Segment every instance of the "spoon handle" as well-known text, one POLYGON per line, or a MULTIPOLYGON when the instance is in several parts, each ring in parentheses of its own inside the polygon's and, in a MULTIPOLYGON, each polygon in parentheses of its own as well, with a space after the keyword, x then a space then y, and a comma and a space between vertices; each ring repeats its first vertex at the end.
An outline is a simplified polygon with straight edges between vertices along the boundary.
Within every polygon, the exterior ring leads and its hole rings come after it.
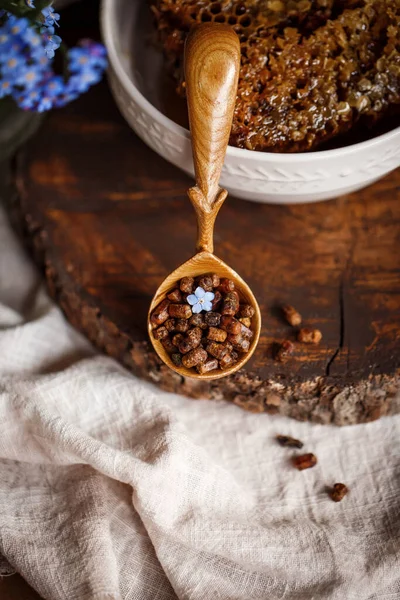
POLYGON ((227 195, 227 191, 219 187, 219 180, 230 135, 237 91, 240 63, 240 45, 238 37, 229 26, 213 23, 205 23, 192 30, 188 36, 185 47, 185 73, 188 107, 196 181, 196 186, 187 192, 196 212, 198 225, 197 251, 207 250, 213 253, 213 231, 215 219, 220 208, 227 195))

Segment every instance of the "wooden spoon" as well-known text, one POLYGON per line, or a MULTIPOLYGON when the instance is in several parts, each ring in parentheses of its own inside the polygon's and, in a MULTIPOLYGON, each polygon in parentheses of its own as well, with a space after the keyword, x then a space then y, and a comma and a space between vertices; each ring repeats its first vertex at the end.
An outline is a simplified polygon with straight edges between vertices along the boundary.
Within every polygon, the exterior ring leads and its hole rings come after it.
POLYGON ((205 23, 191 31, 187 39, 185 49, 185 72, 188 107, 196 181, 196 186, 187 191, 196 213, 198 228, 198 237, 195 255, 168 276, 159 287, 152 301, 148 316, 148 329, 150 338, 158 355, 171 369, 184 376, 199 379, 216 379, 232 374, 243 366, 253 354, 259 339, 261 324, 261 317, 258 304, 250 288, 236 272, 213 254, 213 232, 215 220, 219 210, 227 195, 227 191, 219 187, 219 180, 230 135, 236 96, 240 63, 240 46, 238 37, 228 25, 205 23), (217 369, 204 374, 199 374, 194 370, 176 366, 160 342, 154 339, 150 317, 152 312, 171 290, 177 287, 178 281, 184 276, 194 277, 207 273, 215 273, 222 277, 233 280, 240 297, 240 302, 251 304, 255 310, 251 327, 254 333, 248 353, 241 354, 238 362, 224 370, 217 369))

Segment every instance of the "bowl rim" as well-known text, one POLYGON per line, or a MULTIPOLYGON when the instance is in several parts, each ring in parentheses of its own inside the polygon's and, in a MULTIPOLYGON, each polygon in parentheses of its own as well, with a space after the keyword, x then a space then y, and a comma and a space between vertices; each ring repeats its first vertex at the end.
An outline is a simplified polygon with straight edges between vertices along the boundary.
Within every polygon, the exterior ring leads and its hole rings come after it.
MULTIPOLYGON (((139 90, 127 74, 120 60, 116 47, 113 33, 116 29, 114 14, 116 4, 114 0, 102 0, 100 15, 100 20, 102 36, 108 52, 109 63, 130 96, 137 102, 141 109, 148 113, 153 119, 170 132, 181 136, 190 143, 190 134, 189 130, 181 126, 158 110, 139 90)), ((348 155, 359 150, 366 150, 390 139, 400 134, 400 125, 385 133, 365 141, 334 149, 310 152, 286 153, 271 153, 234 147, 229 145, 227 149, 226 157, 249 160, 254 159, 267 163, 294 163, 301 162, 310 157, 316 160, 327 160, 348 155)))

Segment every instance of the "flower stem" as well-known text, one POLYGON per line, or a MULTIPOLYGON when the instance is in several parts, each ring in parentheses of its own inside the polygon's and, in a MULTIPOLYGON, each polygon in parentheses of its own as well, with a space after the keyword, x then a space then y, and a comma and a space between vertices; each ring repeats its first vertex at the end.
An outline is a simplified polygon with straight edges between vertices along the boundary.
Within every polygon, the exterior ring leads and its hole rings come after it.
POLYGON ((59 49, 62 56, 63 64, 63 70, 62 68, 64 80, 67 81, 69 78, 70 72, 69 74, 68 65, 68 48, 64 42, 61 42, 59 49))

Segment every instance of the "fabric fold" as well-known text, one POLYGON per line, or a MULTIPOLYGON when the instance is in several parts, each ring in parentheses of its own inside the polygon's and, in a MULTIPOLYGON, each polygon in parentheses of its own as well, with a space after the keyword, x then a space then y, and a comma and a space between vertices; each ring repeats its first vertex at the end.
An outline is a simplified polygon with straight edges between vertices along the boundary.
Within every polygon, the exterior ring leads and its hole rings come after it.
POLYGON ((250 600, 377 600, 400 597, 400 417, 390 417, 368 425, 339 428, 295 422, 285 418, 249 414, 228 403, 203 402, 165 393, 133 376, 109 358, 97 354, 87 341, 70 327, 38 283, 39 277, 15 240, 3 215, 0 211, 0 555, 0 575, 6 571, 6 560, 47 600, 250 600), (291 466, 292 450, 281 448, 274 439, 277 433, 292 435, 318 456, 317 467, 300 473, 291 466), (347 484, 351 492, 339 505, 332 502, 325 489, 339 480, 347 484))

